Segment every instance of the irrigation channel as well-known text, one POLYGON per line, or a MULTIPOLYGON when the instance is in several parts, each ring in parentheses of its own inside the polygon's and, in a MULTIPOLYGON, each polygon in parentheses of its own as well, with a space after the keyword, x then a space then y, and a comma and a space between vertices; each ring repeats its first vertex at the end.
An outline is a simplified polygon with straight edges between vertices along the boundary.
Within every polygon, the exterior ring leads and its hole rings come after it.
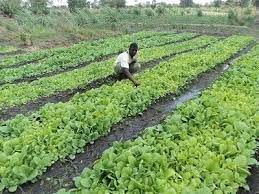
MULTIPOLYGON (((175 110, 178 105, 196 97, 205 89, 209 87, 220 75, 224 73, 234 61, 238 59, 240 55, 249 51, 256 43, 253 43, 235 54, 223 63, 219 64, 212 69, 202 73, 195 79, 189 81, 187 85, 182 88, 175 94, 169 94, 158 100, 154 103, 145 111, 140 115, 126 119, 120 123, 113 126, 111 132, 106 136, 100 138, 91 144, 86 145, 84 149, 84 153, 77 154, 74 160, 67 159, 65 162, 58 161, 51 167, 34 183, 26 183, 20 186, 15 193, 18 194, 42 194, 53 193, 57 191, 61 188, 69 188, 73 187, 73 177, 78 176, 85 167, 90 167, 102 154, 105 150, 111 146, 114 141, 124 141, 136 138, 147 127, 155 125, 163 121, 168 114, 175 110)), ((258 171, 254 166, 251 170, 252 175, 248 177, 247 181, 251 189, 248 193, 256 193, 259 192, 259 180, 258 171)), ((247 193, 241 189, 237 193, 242 194, 247 193)), ((5 189, 4 194, 9 193, 5 189)))

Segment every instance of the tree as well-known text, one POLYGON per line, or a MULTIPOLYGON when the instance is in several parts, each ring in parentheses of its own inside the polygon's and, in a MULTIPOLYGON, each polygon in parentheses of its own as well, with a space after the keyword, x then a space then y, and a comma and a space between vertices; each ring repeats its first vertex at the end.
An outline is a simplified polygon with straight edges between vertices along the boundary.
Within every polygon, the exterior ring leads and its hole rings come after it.
POLYGON ((251 5, 251 0, 241 0, 240 3, 241 7, 247 7, 251 5))
POLYGON ((151 8, 154 9, 156 8, 156 0, 152 0, 151 8))
POLYGON ((30 8, 33 13, 38 14, 45 14, 49 13, 48 4, 52 3, 49 1, 51 0, 29 0, 30 8))
POLYGON ((98 8, 98 4, 99 5, 97 0, 93 0, 91 4, 90 4, 92 8, 98 8))
POLYGON ((76 10, 77 9, 84 8, 88 7, 89 9, 90 5, 90 2, 88 2, 85 0, 67 0, 68 5, 70 12, 75 12, 76 10))
POLYGON ((13 17, 16 12, 21 8, 21 0, 0 0, 0 11, 4 14, 10 17, 13 17))
POLYGON ((222 3, 223 3, 222 0, 214 0, 213 3, 214 7, 221 7, 222 3))
POLYGON ((180 0, 180 6, 183 7, 189 7, 193 6, 194 2, 193 4, 193 0, 180 0))
POLYGON ((126 6, 126 0, 100 0, 100 5, 103 6, 107 6, 117 8, 121 8, 126 6))

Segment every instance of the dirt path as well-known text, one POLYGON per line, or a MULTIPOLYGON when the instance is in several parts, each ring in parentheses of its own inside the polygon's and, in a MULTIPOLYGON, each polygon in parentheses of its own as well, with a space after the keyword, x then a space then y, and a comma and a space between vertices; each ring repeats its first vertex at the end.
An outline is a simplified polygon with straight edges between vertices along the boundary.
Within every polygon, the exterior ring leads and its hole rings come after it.
POLYGON ((136 138, 147 127, 155 125, 163 121, 166 116, 174 110, 176 109, 177 105, 194 98, 198 96, 201 92, 203 90, 210 86, 224 71, 228 69, 230 63, 236 60, 242 53, 247 52, 251 49, 252 45, 251 45, 237 53, 223 63, 218 65, 213 69, 200 74, 196 79, 190 80, 188 85, 184 87, 179 91, 180 95, 169 94, 154 103, 140 116, 128 118, 113 127, 109 134, 96 140, 93 144, 86 144, 84 153, 77 154, 75 160, 68 160, 65 162, 57 162, 42 175, 36 183, 27 183, 21 186, 15 193, 18 194, 42 194, 53 193, 63 187, 69 188, 73 187, 73 182, 72 178, 79 175, 84 168, 90 166, 100 157, 104 150, 110 147, 114 141, 123 141, 136 138))

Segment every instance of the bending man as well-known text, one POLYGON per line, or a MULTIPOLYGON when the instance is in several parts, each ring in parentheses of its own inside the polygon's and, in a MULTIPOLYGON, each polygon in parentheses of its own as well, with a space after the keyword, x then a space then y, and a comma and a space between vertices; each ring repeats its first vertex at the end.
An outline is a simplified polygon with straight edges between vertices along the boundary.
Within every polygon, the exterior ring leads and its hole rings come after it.
POLYGON ((140 84, 140 82, 135 79, 132 75, 134 73, 140 70, 141 67, 139 63, 137 63, 137 57, 138 45, 135 43, 131 43, 129 47, 129 50, 122 53, 118 56, 115 62, 114 67, 114 71, 118 74, 120 79, 128 78, 128 79, 132 81, 135 86, 139 86, 140 84))

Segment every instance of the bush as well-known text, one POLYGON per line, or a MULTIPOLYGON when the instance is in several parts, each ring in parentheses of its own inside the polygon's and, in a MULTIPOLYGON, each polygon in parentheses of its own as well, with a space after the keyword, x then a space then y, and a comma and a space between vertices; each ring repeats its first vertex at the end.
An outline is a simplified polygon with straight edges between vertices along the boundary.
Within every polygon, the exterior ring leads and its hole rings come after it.
POLYGON ((134 9, 132 11, 133 14, 136 15, 141 15, 141 9, 136 7, 134 7, 134 9))
POLYGON ((157 14, 158 15, 164 15, 166 11, 165 7, 160 5, 158 6, 157 6, 155 11, 157 14))
POLYGON ((251 8, 247 8, 244 12, 244 14, 249 15, 253 14, 252 13, 252 9, 251 8))
POLYGON ((146 10, 145 8, 145 15, 148 16, 154 16, 155 14, 155 13, 151 8, 147 8, 146 10))
POLYGON ((29 0, 30 6, 31 11, 36 14, 43 14, 47 15, 49 12, 48 3, 50 3, 50 0, 29 0))
POLYGON ((228 18, 230 23, 233 24, 237 24, 241 26, 246 25, 250 26, 254 20, 255 18, 254 16, 248 15, 238 15, 234 10, 230 10, 228 13, 228 18))
POLYGON ((203 14, 202 10, 198 10, 197 13, 197 14, 198 17, 202 17, 203 15, 203 14))
POLYGON ((119 20, 119 16, 116 10, 113 9, 108 7, 104 7, 101 11, 103 19, 106 22, 104 23, 108 23, 113 24, 118 22, 119 20))
POLYGON ((243 16, 242 19, 244 21, 244 25, 251 26, 253 23, 255 19, 255 16, 249 15, 247 16, 243 16))
POLYGON ((19 0, 0 0, 0 11, 4 13, 6 15, 10 17, 13 17, 21 8, 21 1, 19 0))
POLYGON ((87 9, 78 9, 72 14, 72 18, 73 17, 75 21, 78 26, 84 26, 88 24, 94 24, 98 23, 98 18, 87 9))
POLYGON ((214 7, 218 7, 217 8, 221 7, 223 3, 222 0, 215 0, 213 1, 214 7))
POLYGON ((86 8, 87 6, 87 2, 84 0, 67 0, 69 10, 71 11, 69 12, 74 12, 78 9, 82 8, 86 8))
POLYGON ((75 21, 78 26, 82 27, 91 22, 89 22, 89 17, 88 19, 87 15, 84 10, 73 10, 74 13, 73 14, 75 21))
POLYGON ((185 11, 183 9, 181 12, 182 17, 184 14, 185 16, 185 11))
POLYGON ((31 34, 30 36, 28 33, 23 32, 19 34, 20 41, 21 41, 24 46, 29 46, 33 45, 31 34))
POLYGON ((231 21, 236 21, 237 19, 237 13, 233 10, 229 10, 228 13, 228 19, 231 21))

